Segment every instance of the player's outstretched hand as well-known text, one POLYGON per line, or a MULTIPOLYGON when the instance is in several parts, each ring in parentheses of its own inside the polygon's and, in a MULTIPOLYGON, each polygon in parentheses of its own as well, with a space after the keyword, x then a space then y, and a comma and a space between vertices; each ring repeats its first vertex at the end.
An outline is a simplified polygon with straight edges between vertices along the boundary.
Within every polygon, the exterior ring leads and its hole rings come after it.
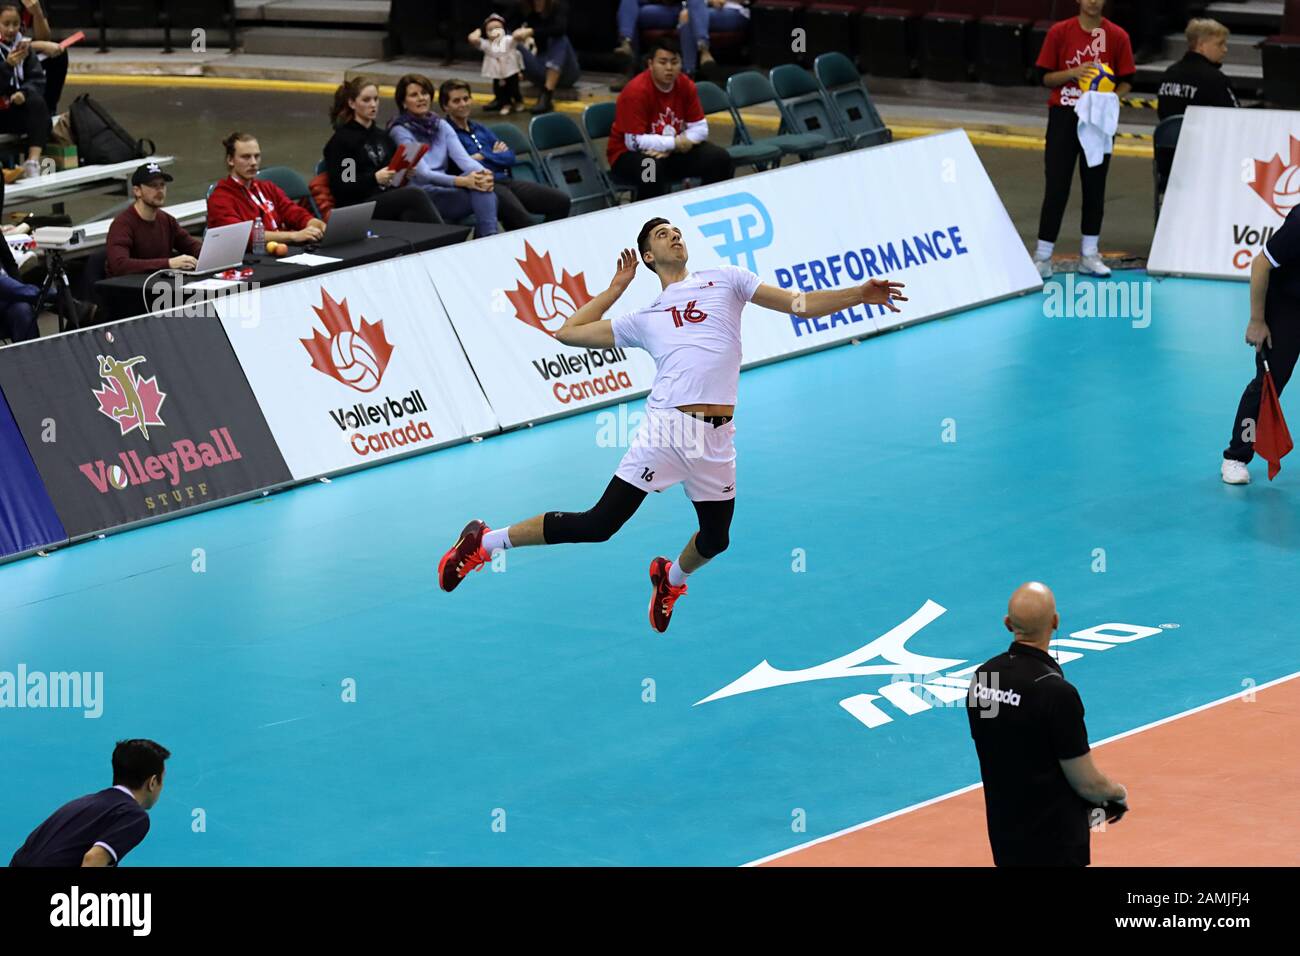
POLYGON ((894 301, 908 301, 907 297, 901 294, 900 290, 906 287, 904 283, 878 279, 873 279, 862 286, 863 304, 883 305, 894 312, 902 311, 894 305, 894 301))
POLYGON ((615 275, 611 283, 611 287, 617 289, 620 295, 630 285, 634 277, 638 263, 638 258, 635 250, 629 248, 623 250, 619 257, 615 275))

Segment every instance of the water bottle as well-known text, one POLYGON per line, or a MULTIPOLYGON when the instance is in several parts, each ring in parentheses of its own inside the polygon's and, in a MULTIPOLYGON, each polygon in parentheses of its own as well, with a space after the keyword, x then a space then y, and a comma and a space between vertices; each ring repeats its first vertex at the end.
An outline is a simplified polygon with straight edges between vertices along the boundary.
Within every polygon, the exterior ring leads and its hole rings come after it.
POLYGON ((266 254, 265 230, 263 220, 260 217, 254 221, 252 235, 252 252, 254 255, 261 256, 266 254))

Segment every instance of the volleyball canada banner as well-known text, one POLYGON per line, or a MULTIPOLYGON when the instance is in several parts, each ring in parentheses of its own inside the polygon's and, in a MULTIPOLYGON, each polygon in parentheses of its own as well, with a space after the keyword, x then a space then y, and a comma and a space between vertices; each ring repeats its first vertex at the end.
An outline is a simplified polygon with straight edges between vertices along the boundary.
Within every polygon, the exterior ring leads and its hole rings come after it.
POLYGON ((289 482, 290 474, 215 315, 151 316, 0 349, 0 386, 67 537, 74 540, 105 529, 166 516, 289 482))
MULTIPOLYGON (((644 221, 663 216, 682 229, 692 270, 734 265, 755 271, 764 282, 795 293, 847 286, 885 277, 906 283, 909 300, 899 314, 866 305, 812 320, 748 307, 743 317, 743 365, 748 366, 868 336, 893 327, 932 318, 1042 287, 1042 280, 964 130, 953 131, 842 154, 535 227, 420 254, 492 406, 506 427, 647 394, 654 375, 653 361, 640 350, 572 348, 553 337, 572 312, 609 286, 621 249, 632 248, 644 221)), ((643 266, 608 318, 650 305, 662 292, 656 276, 643 266)))
POLYGON ((1191 107, 1186 111, 1147 266, 1150 273, 1248 280, 1253 260, 1300 201, 1300 111, 1191 107))
POLYGON ((222 298, 214 307, 295 480, 304 480, 371 464, 403 454, 428 450, 500 428, 441 306, 428 272, 411 255, 245 293, 261 297, 257 309, 246 309, 237 296, 222 298))

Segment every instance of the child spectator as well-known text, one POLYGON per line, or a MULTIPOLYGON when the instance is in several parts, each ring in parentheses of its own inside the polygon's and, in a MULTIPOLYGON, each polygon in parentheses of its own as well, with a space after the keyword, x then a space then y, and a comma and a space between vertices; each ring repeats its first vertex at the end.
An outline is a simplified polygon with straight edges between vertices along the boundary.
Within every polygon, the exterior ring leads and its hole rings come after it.
POLYGON ((511 33, 506 31, 504 17, 494 13, 487 18, 482 27, 472 32, 469 37, 469 42, 478 46, 484 55, 482 75, 492 80, 494 99, 484 108, 489 112, 498 112, 502 115, 507 115, 514 109, 522 109, 523 101, 519 84, 519 76, 523 68, 523 58, 517 45, 531 35, 531 29, 523 26, 511 33))

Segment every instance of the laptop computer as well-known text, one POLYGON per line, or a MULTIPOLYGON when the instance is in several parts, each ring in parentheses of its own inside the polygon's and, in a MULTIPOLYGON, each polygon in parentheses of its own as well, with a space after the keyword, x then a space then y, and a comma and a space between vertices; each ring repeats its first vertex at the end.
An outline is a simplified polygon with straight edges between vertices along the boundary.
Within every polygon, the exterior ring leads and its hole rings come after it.
POLYGON ((361 240, 367 237, 368 228, 373 218, 376 202, 372 201, 353 205, 335 208, 331 214, 325 234, 318 244, 318 248, 325 248, 361 240))
POLYGON ((185 275, 194 276, 217 272, 242 265, 253 224, 252 220, 206 230, 204 235, 201 250, 194 270, 185 275))

